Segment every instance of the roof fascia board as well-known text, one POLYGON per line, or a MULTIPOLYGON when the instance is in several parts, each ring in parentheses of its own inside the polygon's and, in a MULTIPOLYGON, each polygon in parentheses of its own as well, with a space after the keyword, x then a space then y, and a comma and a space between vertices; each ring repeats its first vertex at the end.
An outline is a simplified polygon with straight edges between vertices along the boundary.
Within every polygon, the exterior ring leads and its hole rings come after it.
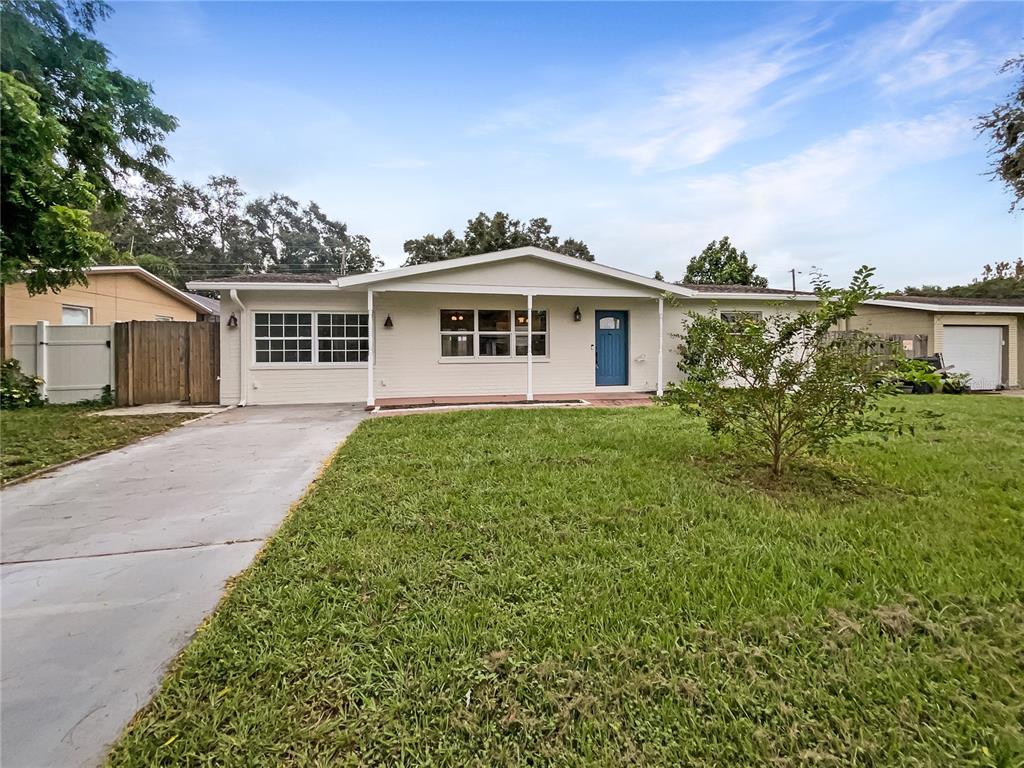
POLYGON ((266 283, 260 282, 256 283, 214 282, 191 281, 186 284, 190 290, 207 290, 224 291, 233 289, 238 290, 276 290, 305 291, 335 291, 339 289, 332 283, 266 283))
POLYGON ((781 302, 796 301, 818 302, 818 297, 814 295, 790 294, 767 294, 724 292, 697 292, 695 296, 689 297, 696 299, 705 299, 717 301, 738 301, 745 300, 781 302))
POLYGON ((1018 314, 1024 313, 1024 306, 1002 305, 960 305, 908 302, 886 299, 873 299, 865 302, 865 304, 897 308, 945 313, 1018 314))

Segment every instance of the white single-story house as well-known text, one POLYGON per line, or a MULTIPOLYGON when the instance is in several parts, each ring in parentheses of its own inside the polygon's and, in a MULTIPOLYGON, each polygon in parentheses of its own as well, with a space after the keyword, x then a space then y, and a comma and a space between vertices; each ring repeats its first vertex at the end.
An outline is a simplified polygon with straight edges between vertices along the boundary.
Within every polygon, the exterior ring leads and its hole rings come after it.
POLYGON ((228 405, 363 402, 370 406, 404 398, 441 401, 456 397, 513 398, 612 396, 618 393, 662 393, 666 384, 678 378, 676 351, 683 318, 689 311, 752 312, 786 312, 781 301, 817 301, 813 294, 740 286, 674 285, 531 246, 439 262, 350 276, 273 273, 189 282, 189 289, 220 291, 221 357, 221 402, 228 405))

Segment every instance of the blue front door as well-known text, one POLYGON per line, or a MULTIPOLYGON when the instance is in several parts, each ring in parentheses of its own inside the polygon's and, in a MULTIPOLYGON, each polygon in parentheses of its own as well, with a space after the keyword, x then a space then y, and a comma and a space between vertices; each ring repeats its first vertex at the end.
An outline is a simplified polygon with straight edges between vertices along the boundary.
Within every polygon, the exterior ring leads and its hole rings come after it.
POLYGON ((624 385, 628 384, 628 312, 622 311, 597 310, 595 314, 595 351, 596 385, 601 386, 624 385))

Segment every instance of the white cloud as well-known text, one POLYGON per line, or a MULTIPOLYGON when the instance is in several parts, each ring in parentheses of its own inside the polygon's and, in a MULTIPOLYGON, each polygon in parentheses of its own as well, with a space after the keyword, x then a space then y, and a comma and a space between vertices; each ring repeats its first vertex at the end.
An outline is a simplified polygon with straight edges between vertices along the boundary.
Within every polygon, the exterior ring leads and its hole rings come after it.
POLYGON ((595 154, 616 157, 627 161, 635 171, 680 169, 704 163, 728 148, 768 131, 774 109, 792 101, 801 86, 793 78, 812 67, 820 53, 819 47, 805 44, 805 38, 816 33, 817 28, 799 35, 790 30, 783 34, 773 31, 755 38, 737 39, 716 50, 683 56, 627 75, 610 90, 598 95, 599 109, 571 120, 572 125, 555 133, 559 140, 582 144, 595 154), (789 80, 787 89, 779 87, 789 80))
POLYGON ((685 260, 712 239, 727 234, 750 253, 775 286, 786 281, 785 274, 792 266, 805 272, 813 265, 841 271, 852 261, 870 261, 878 254, 851 253, 851 244, 879 227, 879 205, 914 208, 914 201, 887 200, 886 183, 914 167, 953 156, 970 149, 973 136, 970 118, 947 110, 916 119, 864 125, 775 161, 761 163, 736 172, 707 174, 649 184, 639 196, 618 220, 609 219, 604 232, 609 250, 638 250, 655 256, 641 271, 649 272, 656 268, 681 270, 685 260), (665 255, 677 266, 669 268, 665 255))

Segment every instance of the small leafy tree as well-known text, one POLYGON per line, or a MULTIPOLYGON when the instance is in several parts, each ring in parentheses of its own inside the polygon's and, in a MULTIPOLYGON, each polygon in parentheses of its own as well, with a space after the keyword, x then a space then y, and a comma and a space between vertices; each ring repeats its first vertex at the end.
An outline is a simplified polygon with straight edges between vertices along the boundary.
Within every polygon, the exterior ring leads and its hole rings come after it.
POLYGON ((835 290, 819 275, 813 280, 818 299, 813 309, 775 313, 763 317, 730 315, 729 321, 714 314, 689 313, 686 334, 680 334, 682 357, 678 367, 686 375, 683 381, 670 387, 665 399, 680 405, 684 411, 704 417, 713 435, 735 435, 754 452, 767 458, 773 475, 780 476, 791 460, 805 454, 823 454, 842 437, 859 432, 888 433, 902 429, 899 423, 879 410, 881 397, 891 392, 884 362, 873 354, 873 345, 857 334, 833 334, 837 322, 854 314, 859 303, 878 295, 878 289, 870 283, 874 270, 865 266, 856 272, 848 288, 835 290))
POLYGON ((750 264, 746 251, 739 251, 730 241, 729 236, 724 236, 718 241, 711 241, 700 254, 692 258, 688 265, 682 282, 694 284, 731 284, 767 287, 768 280, 756 273, 757 264, 750 264))

